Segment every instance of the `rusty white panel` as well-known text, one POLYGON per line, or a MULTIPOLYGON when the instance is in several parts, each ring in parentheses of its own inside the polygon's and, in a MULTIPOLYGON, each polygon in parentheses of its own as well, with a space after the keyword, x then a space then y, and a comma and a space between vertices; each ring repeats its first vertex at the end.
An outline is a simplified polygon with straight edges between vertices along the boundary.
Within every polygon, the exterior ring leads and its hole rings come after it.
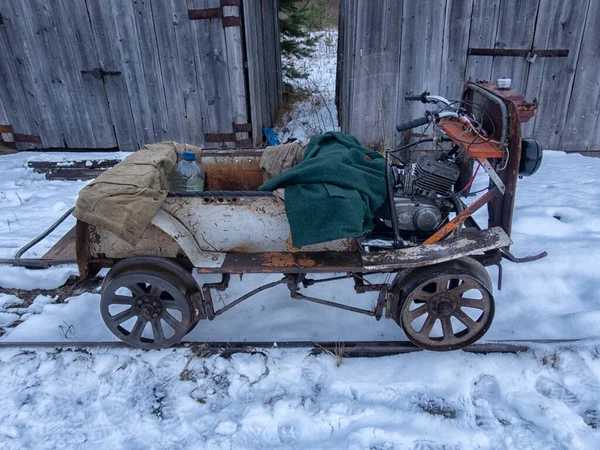
MULTIPOLYGON (((180 197, 168 197, 161 208, 178 219, 195 237, 202 251, 242 253, 275 252, 291 251, 290 230, 283 201, 271 196, 257 196, 249 197, 241 195, 236 197, 232 196, 180 197)), ((354 239, 344 239, 302 247, 300 251, 347 251, 356 249, 354 239)))
POLYGON ((225 259, 225 253, 210 251, 212 252, 203 251, 198 245, 194 237, 186 227, 174 217, 162 210, 158 210, 152 220, 152 223, 169 235, 176 241, 194 266, 199 267, 221 267, 225 259))

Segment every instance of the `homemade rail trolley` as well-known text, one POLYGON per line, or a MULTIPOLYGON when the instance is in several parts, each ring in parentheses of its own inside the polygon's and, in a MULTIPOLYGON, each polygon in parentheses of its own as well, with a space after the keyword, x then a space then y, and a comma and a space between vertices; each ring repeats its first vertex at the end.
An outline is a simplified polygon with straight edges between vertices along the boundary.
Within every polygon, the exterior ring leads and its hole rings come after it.
POLYGON ((521 139, 521 122, 530 119, 537 105, 525 103, 521 94, 489 83, 466 83, 462 100, 454 102, 426 93, 405 100, 421 101, 437 108, 419 119, 397 127, 400 132, 425 124, 438 135, 386 151, 388 195, 387 212, 376 218, 372 234, 291 249, 288 241, 290 230, 283 202, 270 192, 257 191, 264 179, 259 166, 262 149, 235 149, 206 152, 200 161, 206 172, 206 192, 170 193, 137 244, 133 246, 108 231, 78 220, 76 227, 76 254, 81 278, 93 277, 102 267, 110 267, 101 290, 101 314, 108 328, 122 341, 139 348, 165 348, 178 342, 202 320, 212 320, 257 293, 281 284, 288 286, 291 297, 372 316, 377 320, 384 317, 395 320, 414 344, 425 349, 443 351, 459 349, 480 339, 488 329, 494 316, 493 284, 485 266, 500 265, 503 257, 515 262, 530 261, 545 255, 518 260, 509 252, 512 217, 518 176, 534 174, 541 162, 542 148, 536 141, 521 139), (374 309, 361 309, 302 294, 302 287, 343 278, 352 279, 356 293, 378 291, 378 300, 374 309), (270 273, 283 274, 280 280, 264 285, 217 310, 212 292, 227 290, 231 274, 270 273), (469 205, 460 198, 468 198, 477 170, 489 176, 489 186, 469 205), (221 282, 198 285, 192 274, 222 274, 221 282), (367 276, 377 273, 397 274, 391 283, 378 284, 368 281, 367 276), (472 214, 487 204, 488 222, 485 228, 475 222, 472 214), (436 150, 415 152, 418 143, 434 142, 436 150), (328 273, 332 277, 315 279, 310 276, 328 273))

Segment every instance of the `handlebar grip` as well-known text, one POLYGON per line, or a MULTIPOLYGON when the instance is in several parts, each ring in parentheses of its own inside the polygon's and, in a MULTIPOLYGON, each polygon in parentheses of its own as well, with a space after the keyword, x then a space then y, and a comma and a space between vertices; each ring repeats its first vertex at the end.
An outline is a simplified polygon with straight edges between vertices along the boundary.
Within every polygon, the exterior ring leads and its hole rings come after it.
POLYGON ((396 128, 398 132, 401 132, 427 124, 429 121, 429 117, 425 116, 420 118, 398 125, 397 126, 396 128))
POLYGON ((422 96, 418 95, 420 96, 405 96, 405 101, 420 101, 422 100, 422 96))

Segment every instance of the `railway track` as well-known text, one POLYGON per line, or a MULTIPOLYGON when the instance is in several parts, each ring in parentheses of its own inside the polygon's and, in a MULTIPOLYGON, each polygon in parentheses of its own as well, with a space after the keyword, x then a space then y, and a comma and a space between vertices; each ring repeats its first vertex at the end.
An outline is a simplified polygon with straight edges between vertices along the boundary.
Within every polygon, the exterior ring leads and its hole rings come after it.
MULTIPOLYGON (((272 349, 308 349, 313 354, 329 353, 346 357, 378 357, 426 351, 407 341, 365 341, 331 342, 289 341, 282 342, 182 342, 170 348, 187 348, 201 356, 219 355, 226 356, 237 353, 250 353, 272 349)), ((541 345, 560 346, 567 344, 586 341, 582 339, 557 339, 555 340, 535 340, 491 341, 472 345, 465 347, 460 351, 477 354, 511 353, 515 354, 529 351, 541 345)), ((10 342, 0 341, 0 349, 12 349, 16 348, 29 349, 35 348, 50 349, 71 349, 75 350, 92 349, 134 349, 125 343, 116 341, 94 342, 10 342)))

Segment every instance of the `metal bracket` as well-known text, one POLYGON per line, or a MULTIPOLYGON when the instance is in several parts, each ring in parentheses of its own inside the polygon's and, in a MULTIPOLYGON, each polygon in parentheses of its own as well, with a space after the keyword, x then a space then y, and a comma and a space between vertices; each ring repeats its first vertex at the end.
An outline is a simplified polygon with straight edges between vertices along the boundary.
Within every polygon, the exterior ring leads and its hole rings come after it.
POLYGON ((506 186, 505 185, 500 178, 489 162, 486 158, 477 158, 488 175, 494 183, 498 188, 500 192, 504 195, 506 190, 506 186))
POLYGON ((41 144, 41 138, 38 136, 21 134, 15 133, 12 125, 0 125, 0 141, 9 146, 16 148, 15 144, 19 142, 23 142, 37 144, 41 144))
POLYGON ((242 18, 239 16, 224 16, 224 7, 229 6, 240 6, 240 0, 220 0, 220 7, 216 8, 198 9, 188 10, 188 16, 189 20, 200 20, 221 19, 223 28, 227 27, 242 26, 242 18))
POLYGON ((81 74, 85 75, 86 74, 92 75, 93 77, 97 79, 102 80, 107 76, 118 76, 122 74, 122 72, 120 71, 105 71, 104 69, 100 68, 95 68, 91 70, 83 70, 82 69, 81 74))
POLYGON ((516 49, 494 48, 470 48, 468 51, 468 55, 475 56, 492 56, 515 57, 524 57, 528 58, 543 57, 567 57, 569 54, 569 49, 556 49, 548 50, 526 49, 516 49))

